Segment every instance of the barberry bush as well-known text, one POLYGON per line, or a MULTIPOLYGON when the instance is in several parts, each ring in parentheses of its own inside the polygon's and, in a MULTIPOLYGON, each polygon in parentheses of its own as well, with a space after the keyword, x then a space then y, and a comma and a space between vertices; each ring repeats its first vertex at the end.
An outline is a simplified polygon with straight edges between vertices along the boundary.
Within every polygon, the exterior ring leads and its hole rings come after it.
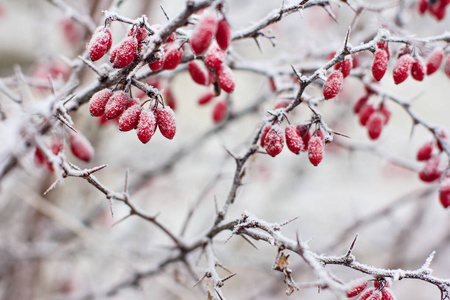
POLYGON ((450 65, 449 0, 406 0, 402 1, 336 0, 266 1, 210 0, 163 1, 113 0, 97 1, 41 0, 0 2, 0 77, 0 298, 5 299, 391 299, 450 299, 450 243, 448 208, 450 204, 450 65))

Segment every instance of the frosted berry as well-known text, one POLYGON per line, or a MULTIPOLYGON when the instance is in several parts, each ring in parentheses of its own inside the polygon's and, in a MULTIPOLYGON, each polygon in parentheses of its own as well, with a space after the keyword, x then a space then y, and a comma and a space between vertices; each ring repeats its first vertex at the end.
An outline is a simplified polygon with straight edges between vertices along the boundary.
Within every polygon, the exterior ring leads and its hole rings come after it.
POLYGON ((296 125, 296 128, 302 138, 303 142, 303 148, 301 151, 305 152, 308 150, 308 146, 311 135, 309 131, 309 126, 305 123, 300 123, 296 125))
POLYGON ((156 130, 157 123, 156 122, 156 118, 152 110, 142 110, 138 123, 136 132, 139 140, 144 144, 150 141, 151 138, 154 134, 156 130))
POLYGON ((194 53, 198 55, 202 54, 207 50, 211 43, 213 39, 216 32, 216 18, 212 12, 208 12, 203 14, 197 25, 191 35, 190 40, 191 47, 194 53))
POLYGON ((362 126, 365 126, 367 123, 371 115, 375 112, 375 108, 371 105, 367 104, 364 106, 363 106, 359 112, 359 121, 362 126))
POLYGON ((297 130, 295 125, 290 125, 285 128, 285 132, 286 144, 289 150, 294 153, 297 154, 302 150, 303 146, 303 141, 301 137, 299 132, 297 130))
POLYGON ((89 110, 91 115, 95 117, 99 117, 103 115, 104 115, 106 105, 112 94, 110 89, 104 89, 95 93, 91 98, 89 102, 89 110))
POLYGON ((310 162, 315 166, 316 166, 322 161, 324 152, 324 144, 320 136, 315 135, 310 138, 308 145, 308 157, 310 162))
POLYGON ((424 167, 419 173, 419 177, 422 181, 427 182, 432 182, 438 179, 440 179, 439 178, 441 174, 438 168, 439 166, 439 156, 435 155, 434 155, 429 159, 428 159, 424 167))
POLYGON ((418 81, 422 81, 424 79, 425 75, 425 67, 423 63, 420 58, 416 57, 415 56, 411 69, 411 74, 412 78, 418 81))
POLYGON ((443 180, 440 186, 439 191, 439 195, 441 204, 446 208, 450 206, 450 179, 448 176, 447 178, 443 180))
POLYGON ((342 62, 337 63, 334 67, 335 70, 339 70, 342 72, 343 78, 345 78, 349 75, 351 70, 353 67, 353 58, 350 56, 342 62))
POLYGON ((426 71, 427 75, 430 75, 436 72, 439 68, 441 64, 444 57, 444 53, 442 49, 440 48, 436 48, 428 57, 426 63, 426 71))
POLYGON ((129 98, 125 92, 121 90, 117 91, 115 91, 109 99, 105 107, 105 114, 108 120, 109 119, 114 119, 118 117, 123 113, 126 108, 126 105, 129 98))
POLYGON ((123 68, 127 66, 136 59, 137 55, 138 43, 136 37, 127 37, 114 47, 110 56, 110 60, 113 64, 114 68, 123 68))
POLYGON ((131 37, 132 36, 135 34, 136 30, 136 28, 138 28, 135 36, 137 40, 138 43, 144 42, 142 41, 149 36, 149 32, 146 28, 133 26, 128 32, 127 36, 131 37))
POLYGON ((387 69, 388 63, 388 57, 386 51, 378 49, 375 53, 375 55, 372 66, 372 74, 374 78, 378 81, 380 81, 384 75, 387 69))
POLYGON ((403 82, 408 78, 411 68, 413 62, 413 58, 408 54, 405 54, 398 59, 394 67, 393 72, 393 76, 395 84, 399 84, 403 82))
POLYGON ((445 73, 448 78, 450 79, 450 54, 449 54, 446 59, 444 70, 445 73))
POLYGON ((217 101, 213 109, 213 115, 212 113, 213 120, 215 123, 219 123, 224 120, 227 114, 228 104, 228 103, 226 100, 222 99, 218 101, 217 101))
POLYGON ((69 135, 70 148, 73 155, 78 158, 86 162, 88 162, 92 160, 94 153, 94 149, 91 144, 84 135, 78 133, 74 133, 69 135))
POLYGON ((273 108, 273 110, 275 110, 281 108, 285 108, 290 104, 290 100, 289 99, 285 99, 281 98, 279 100, 278 98, 273 108))
POLYGON ((166 105, 168 105, 171 109, 175 111, 177 105, 177 101, 172 92, 170 88, 169 87, 165 89, 164 93, 164 97, 166 105))
POLYGON ((383 119, 383 124, 385 125, 389 122, 391 115, 391 113, 386 103, 382 103, 378 109, 381 114, 381 115, 383 119))
POLYGON ((324 84, 323 89, 323 94, 325 98, 326 99, 330 99, 335 97, 339 92, 341 88, 343 81, 343 75, 340 71, 335 71, 329 76, 324 84))
POLYGON ((156 113, 157 125, 161 133, 164 137, 168 139, 172 139, 175 135, 176 131, 176 127, 175 116, 173 110, 168 106, 163 107, 158 107, 156 111, 156 113))
POLYGON ((163 59, 163 68, 167 70, 172 70, 176 68, 181 61, 183 52, 182 47, 181 49, 177 43, 170 43, 167 47, 163 59))
POLYGON ((396 299, 392 291, 388 288, 385 288, 381 290, 381 300, 394 300, 396 299))
POLYGON ((430 142, 426 143, 425 143, 419 150, 417 154, 417 160, 420 161, 425 161, 431 158, 432 153, 433 149, 433 144, 430 142))
POLYGON ((112 43, 112 36, 111 31, 108 27, 105 31, 105 26, 101 26, 97 28, 88 45, 89 56, 92 61, 96 61, 100 59, 110 50, 112 43))
POLYGON ((229 67, 225 65, 221 65, 216 71, 216 75, 217 81, 221 89, 227 93, 229 93, 233 92, 235 88, 235 84, 234 75, 232 71, 229 67))
POLYGON ((380 114, 381 113, 373 113, 369 118, 366 125, 368 129, 368 134, 371 139, 374 140, 378 139, 381 134, 383 127, 383 119, 380 114))
POLYGON ((365 106, 367 102, 369 97, 368 95, 365 95, 360 98, 359 98, 353 107, 353 112, 356 114, 358 114, 360 111, 363 106, 364 108, 364 104, 365 106))
POLYGON ((261 147, 264 147, 265 145, 265 138, 267 134, 271 128, 271 125, 268 123, 266 123, 261 132, 260 139, 260 143, 261 147))
POLYGON ((161 70, 163 66, 163 62, 162 60, 160 61, 156 61, 152 63, 150 63, 148 64, 150 69, 155 72, 161 70))
POLYGON ((217 29, 215 37, 217 43, 222 50, 226 50, 229 46, 231 42, 231 30, 230 25, 227 20, 224 18, 217 22, 217 29))
POLYGON ((187 65, 188 71, 190 75, 194 82, 201 85, 205 85, 209 83, 209 76, 208 71, 204 64, 197 60, 193 60, 195 61, 190 61, 187 65))
POLYGON ((367 300, 375 294, 376 294, 375 289, 376 288, 370 288, 368 289, 362 293, 358 299, 359 300, 367 300))
POLYGON ((351 298, 356 296, 362 293, 362 291, 366 288, 368 284, 367 280, 366 280, 362 278, 358 278, 349 282, 346 286, 346 293, 348 298, 351 298))
POLYGON ((212 99, 214 96, 214 92, 208 91, 199 98, 197 102, 198 102, 199 105, 203 105, 209 103, 212 99))
POLYGON ((207 51, 205 55, 205 64, 210 68, 215 69, 219 68, 222 64, 226 57, 226 52, 220 49, 217 45, 212 45, 207 51))
POLYGON ((279 154, 282 150, 284 146, 284 136, 280 127, 278 124, 276 124, 271 126, 271 127, 265 136, 264 143, 264 148, 269 155, 273 157, 279 154))
POLYGON ((380 42, 377 44, 377 48, 385 51, 387 55, 387 60, 391 59, 390 58, 390 52, 388 46, 388 42, 380 42))
POLYGON ((142 108, 139 104, 135 104, 126 109, 120 117, 119 120, 119 130, 124 131, 129 131, 136 128, 137 127, 141 112, 142 112, 142 108))

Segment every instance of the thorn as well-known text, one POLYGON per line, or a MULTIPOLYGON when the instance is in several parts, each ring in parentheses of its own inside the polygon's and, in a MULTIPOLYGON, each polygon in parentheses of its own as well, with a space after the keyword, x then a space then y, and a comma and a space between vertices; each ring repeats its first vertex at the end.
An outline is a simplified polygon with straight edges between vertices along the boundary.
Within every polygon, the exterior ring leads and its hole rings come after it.
POLYGON ((236 273, 232 273, 234 274, 231 274, 220 280, 223 282, 224 282, 229 279, 235 276, 236 275, 238 274, 236 273))
POLYGON ((303 83, 303 79, 302 81, 301 76, 293 65, 292 64, 290 65, 294 73, 298 79, 300 83, 303 83))
POLYGON ((117 225, 123 221, 127 219, 131 216, 135 214, 131 212, 130 213, 116 222, 111 226, 113 227, 117 225))
POLYGON ((167 14, 162 4, 160 4, 160 7, 167 20, 169 21, 170 19, 167 14))
POLYGON ((250 240, 245 236, 241 234, 239 235, 252 246, 257 250, 259 250, 259 248, 250 240))
POLYGON ((88 169, 85 173, 87 174, 86 177, 92 174, 105 168, 106 166, 107 168, 107 164, 103 164, 105 165, 98 166, 91 169, 88 169))
POLYGON ((345 256, 348 258, 351 255, 355 245, 356 241, 358 237, 358 234, 356 234, 354 239, 353 239, 352 243, 345 256))
POLYGON ((123 193, 126 194, 128 193, 128 186, 129 188, 128 182, 129 170, 128 168, 126 169, 125 178, 124 189, 123 193))
POLYGON ((204 273, 200 279, 192 286, 195 287, 206 277, 206 273, 204 273))
POLYGON ((300 6, 304 5, 310 0, 304 0, 298 5, 300 6))
POLYGON ((300 217, 298 216, 285 222, 279 225, 281 227, 282 227, 298 219, 300 217))
POLYGON ((65 125, 69 128, 76 133, 77 133, 77 130, 65 119, 58 114, 56 117, 65 125))
POLYGON ((332 132, 333 134, 345 137, 351 139, 351 137, 342 133, 337 132, 333 131, 332 132))
POLYGON ((344 53, 345 55, 349 55, 350 53, 348 47, 349 36, 351 31, 351 27, 348 27, 344 44, 344 53))
POLYGON ((45 196, 47 194, 57 186, 61 181, 62 183, 62 180, 61 179, 57 179, 43 194, 45 196))
POLYGON ((254 37, 254 40, 258 48, 261 53, 263 52, 258 40, 257 41, 257 37, 254 37))
POLYGON ((329 7, 329 5, 327 5, 323 7, 324 9, 333 20, 337 23, 338 23, 336 17, 335 17, 333 12, 332 11, 329 7))

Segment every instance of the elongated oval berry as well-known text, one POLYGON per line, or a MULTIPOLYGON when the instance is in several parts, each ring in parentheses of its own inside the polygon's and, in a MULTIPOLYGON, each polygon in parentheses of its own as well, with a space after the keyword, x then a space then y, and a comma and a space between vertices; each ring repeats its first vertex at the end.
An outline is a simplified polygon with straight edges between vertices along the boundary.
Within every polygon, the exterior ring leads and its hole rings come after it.
POLYGON ((386 51, 379 49, 375 52, 375 55, 372 66, 372 74, 374 78, 378 81, 380 81, 384 75, 387 69, 388 63, 388 57, 386 51))
POLYGON ((367 287, 368 283, 368 281, 362 278, 358 278, 358 279, 353 280, 346 284, 346 293, 348 298, 350 298, 354 297, 358 295, 367 287))
POLYGON ((428 57, 426 63, 426 71, 427 75, 430 75, 436 72, 439 68, 442 62, 444 55, 444 51, 440 48, 435 48, 428 57))
POLYGON ((412 78, 418 81, 422 81, 424 79, 425 75, 425 67, 423 63, 419 57, 415 57, 411 69, 411 74, 412 78))
POLYGON ((439 191, 439 195, 440 201, 444 208, 446 208, 450 206, 450 177, 445 178, 440 185, 439 191))
POLYGON ((394 67, 393 72, 393 77, 395 84, 399 84, 403 82, 408 78, 413 61, 413 59, 409 54, 405 54, 398 59, 394 67))
POLYGON ((374 294, 375 290, 375 288, 370 288, 368 289, 362 293, 358 299, 359 300, 368 300, 370 296, 371 297, 374 294))
POLYGON ((97 28, 88 45, 89 56, 92 61, 96 61, 103 57, 110 49, 112 44, 112 36, 111 31, 108 27, 105 31, 105 26, 101 26, 97 28))
POLYGON ((127 37, 114 47, 110 56, 110 60, 113 64, 114 68, 123 68, 127 66, 136 59, 137 55, 138 43, 136 37, 127 37))
POLYGON ((204 105, 210 102, 214 96, 214 92, 210 91, 208 91, 199 98, 197 102, 198 102, 199 105, 204 105))
MULTIPOLYGON (((437 132, 437 136, 441 139, 445 141, 446 139, 447 141, 447 135, 445 131, 440 130, 437 132)), ((443 147, 442 143, 438 140, 436 140, 437 145, 439 150, 442 151, 443 151, 443 147)), ((447 142, 448 144, 448 141, 447 142)))
POLYGON ((446 1, 442 0, 438 1, 431 1, 429 2, 432 3, 434 2, 434 4, 430 5, 429 10, 432 15, 436 17, 437 20, 441 20, 444 19, 446 11, 446 5, 448 4, 446 1))
POLYGON ((391 113, 386 103, 381 103, 379 109, 378 109, 382 116, 383 120, 383 124, 385 125, 389 122, 391 115, 391 113))
POLYGON ((194 29, 191 35, 190 40, 191 47, 194 53, 197 55, 203 54, 209 47, 216 32, 216 20, 215 15, 211 12, 207 12, 202 15, 197 25, 194 29))
POLYGON ((375 112, 375 108, 372 105, 366 104, 361 109, 359 113, 359 121, 362 126, 365 126, 371 115, 375 112))
POLYGON ((276 124, 271 126, 269 130, 265 136, 264 145, 264 147, 267 153, 268 154, 273 157, 277 155, 282 151, 284 144, 284 136, 280 127, 278 124, 276 124))
POLYGON ((427 182, 432 182, 438 179, 440 179, 439 178, 441 174, 438 168, 439 166, 439 156, 435 155, 432 155, 430 159, 428 159, 424 167, 419 173, 419 177, 422 181, 427 182))
POLYGON ((449 54, 446 59, 444 70, 445 73, 448 78, 450 79, 450 54, 449 54))
POLYGON ((181 61, 183 52, 182 48, 176 43, 171 43, 167 46, 163 59, 163 63, 162 65, 164 69, 168 70, 172 70, 176 68, 181 61))
POLYGON ((432 154, 433 148, 433 143, 429 142, 426 142, 418 151, 417 156, 417 160, 420 161, 424 161, 430 159, 432 154))
POLYGON ((117 90, 119 91, 115 91, 109 99, 105 107, 105 114, 108 120, 109 119, 114 119, 118 117, 123 113, 126 108, 127 100, 128 102, 129 98, 125 92, 121 90, 117 90))
POLYGON ((384 124, 383 119, 380 114, 381 113, 372 113, 367 122, 368 134, 371 139, 374 140, 378 139, 381 134, 383 127, 384 124))
POLYGON ((175 110, 177 106, 177 100, 173 94, 171 89, 169 87, 165 89, 164 94, 165 103, 173 110, 175 111, 175 110))
POLYGON ((326 99, 330 99, 335 97, 339 92, 342 86, 343 80, 343 75, 340 71, 335 71, 329 76, 324 84, 323 89, 323 94, 325 98, 326 99))
POLYGON ((322 161, 324 152, 324 144, 321 137, 316 135, 313 135, 310 139, 308 145, 308 157, 310 162, 315 166, 316 166, 322 161))
POLYGON ((163 62, 162 60, 160 61, 156 61, 152 63, 149 63, 148 65, 151 70, 155 72, 161 70, 163 66, 163 62))
POLYGON ((271 128, 271 124, 267 123, 266 123, 261 132, 260 139, 260 143, 261 147, 265 148, 265 139, 267 134, 271 128))
POLYGON ((91 115, 95 117, 99 117, 105 114, 105 108, 108 101, 112 95, 111 90, 106 88, 95 93, 91 98, 89 102, 89 110, 91 115))
POLYGON ((142 108, 139 104, 135 104, 126 109, 120 117, 119 120, 119 130, 124 131, 129 131, 136 128, 137 127, 141 112, 142 112, 142 108))
POLYGON ((367 101, 368 101, 369 95, 365 95, 360 98, 359 98, 353 107, 353 112, 356 114, 358 114, 363 106, 366 105, 367 101))
POLYGON ((209 83, 209 76, 208 71, 204 65, 204 64, 196 60, 192 61, 190 61, 187 65, 188 71, 190 75, 194 82, 201 85, 205 85, 209 83))
POLYGON ((163 107, 158 107, 156 111, 156 113, 157 125, 161 133, 165 138, 169 139, 173 139, 173 136, 174 138, 176 132, 176 128, 175 115, 173 111, 170 107, 166 105, 163 109, 163 107))
POLYGON ((234 75, 231 69, 226 65, 221 65, 216 71, 216 75, 217 81, 221 89, 227 93, 229 93, 233 92, 235 88, 235 84, 234 75))
MULTIPOLYGON (((61 144, 59 140, 55 139, 54 139, 50 148, 51 152, 55 155, 59 155, 58 154, 61 150, 61 144)), ((53 164, 49 161, 48 161, 46 157, 43 158, 45 158, 45 162, 47 167, 50 172, 54 172, 53 164)))
POLYGON ((226 53, 222 50, 216 45, 212 45, 207 51, 205 55, 205 64, 210 68, 215 69, 219 68, 222 64, 226 57, 226 53))
POLYGON ((92 160, 94 153, 94 149, 91 144, 84 135, 83 135, 79 133, 74 133, 69 135, 70 148, 73 155, 78 158, 86 162, 88 162, 92 160))
POLYGON ((301 137, 299 132, 297 130, 295 125, 290 125, 285 128, 285 134, 286 144, 289 150, 294 153, 297 154, 302 150, 303 146, 303 141, 301 137))
POLYGON ((142 110, 138 123, 136 132, 139 140, 144 144, 150 141, 151 138, 154 134, 156 130, 157 123, 156 122, 156 118, 152 110, 142 110))
POLYGON ((217 43, 222 50, 226 50, 229 46, 231 42, 231 30, 229 22, 224 18, 217 22, 217 29, 215 37, 217 43))
POLYGON ((428 7, 428 1, 426 0, 419 0, 417 6, 418 11, 421 15, 425 13, 427 11, 428 7))
POLYGON ((396 300, 396 299, 391 289, 390 289, 386 287, 387 288, 382 289, 381 292, 381 300, 396 300))
POLYGON ((224 120, 227 114, 228 104, 228 103, 226 100, 222 99, 215 103, 213 110, 213 115, 212 113, 213 120, 215 123, 219 123, 224 120))
POLYGON ((343 78, 345 78, 349 75, 351 70, 353 67, 353 60, 352 56, 350 56, 342 62, 337 63, 334 67, 335 70, 339 70, 342 72, 343 78))
POLYGON ((308 151, 309 139, 310 141, 311 135, 309 131, 309 126, 305 123, 298 123, 300 124, 296 124, 296 128, 302 138, 303 142, 303 147, 301 151, 304 152, 308 151))
POLYGON ((127 36, 129 36, 129 37, 134 35, 136 31, 136 28, 138 28, 135 36, 137 40, 138 43, 144 42, 142 41, 149 36, 149 32, 146 28, 133 26, 128 32, 127 36))

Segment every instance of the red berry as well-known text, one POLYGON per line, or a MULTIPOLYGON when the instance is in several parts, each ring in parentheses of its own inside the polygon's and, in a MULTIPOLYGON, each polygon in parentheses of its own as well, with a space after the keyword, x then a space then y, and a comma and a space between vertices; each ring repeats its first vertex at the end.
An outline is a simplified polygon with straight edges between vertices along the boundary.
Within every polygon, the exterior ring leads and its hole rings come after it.
POLYGON ((450 179, 448 176, 447 178, 443 180, 440 186, 439 191, 439 195, 441 204, 446 208, 450 206, 450 179))
POLYGON ((296 128, 302 138, 303 142, 303 149, 300 151, 306 152, 308 149, 309 141, 311 137, 311 135, 309 131, 309 126, 305 123, 300 123, 296 125, 296 128))
POLYGON ((405 54, 398 59, 394 67, 393 72, 393 76, 395 84, 399 84, 403 82, 408 78, 413 61, 413 59, 409 54, 405 54))
POLYGON ((273 92, 277 91, 277 88, 275 80, 273 77, 270 77, 269 80, 269 84, 270 88, 273 92))
POLYGON ((46 161, 46 159, 42 152, 41 153, 40 149, 36 148, 35 153, 34 159, 34 163, 38 166, 43 165, 46 161))
POLYGON ((334 67, 335 70, 339 70, 342 72, 343 78, 345 78, 349 75, 351 70, 353 67, 353 58, 350 56, 342 62, 337 63, 334 67))
POLYGON ((383 124, 385 125, 389 122, 391 115, 391 113, 389 109, 388 108, 386 103, 382 103, 379 108, 379 111, 382 115, 383 120, 383 124))
POLYGON ((148 64, 150 69, 155 72, 161 70, 163 66, 163 62, 162 60, 160 61, 156 61, 152 63, 150 63, 148 64))
POLYGON ((196 60, 192 61, 190 61, 187 65, 188 71, 190 75, 194 82, 201 85, 207 85, 209 82, 209 76, 208 71, 204 64, 196 60))
POLYGON ((115 91, 109 99, 105 107, 105 114, 108 120, 109 119, 114 119, 118 117, 123 113, 126 108, 127 102, 129 98, 125 92, 121 90, 117 90, 119 91, 115 91))
POLYGON ((290 103, 291 102, 287 99, 277 99, 277 100, 273 109, 274 110, 281 108, 286 108, 290 103))
POLYGON ((446 59, 444 70, 447 77, 450 79, 450 54, 449 54, 446 59))
POLYGON ((386 51, 378 49, 375 53, 375 55, 372 66, 372 74, 374 78, 378 81, 380 81, 384 75, 387 69, 388 63, 388 57, 386 51))
POLYGON ((222 64, 226 57, 226 52, 220 49, 217 45, 212 45, 208 50, 205 55, 205 64, 210 68, 215 69, 219 68, 222 64))
POLYGON ((266 123, 261 132, 260 139, 260 143, 261 147, 264 147, 265 145, 265 139, 267 134, 271 128, 271 125, 268 123, 266 123))
POLYGON ((235 84, 234 77, 232 70, 227 66, 225 65, 221 65, 216 71, 216 75, 217 81, 221 89, 227 93, 229 93, 233 92, 235 88, 235 84))
POLYGON ((93 157, 94 153, 94 149, 91 144, 84 135, 78 133, 74 133, 69 135, 69 139, 71 151, 74 156, 86 162, 89 162, 93 157))
POLYGON ((380 114, 381 113, 372 113, 367 122, 368 133, 369 137, 373 140, 378 139, 382 131, 383 127, 383 119, 380 114))
POLYGON ((104 89, 95 93, 91 98, 89 102, 89 110, 91 115, 95 117, 99 117, 103 115, 104 115, 106 105, 112 94, 110 89, 104 89))
POLYGON ((428 8, 428 4, 427 0, 419 0, 418 2, 418 6, 417 6, 419 14, 424 14, 428 8))
POLYGON ((340 71, 335 71, 329 76, 324 84, 323 89, 323 94, 325 98, 326 99, 330 99, 335 97, 339 92, 341 88, 343 81, 343 75, 340 71))
POLYGON ((229 46, 231 42, 231 29, 228 21, 224 18, 218 22, 217 25, 217 29, 215 37, 217 43, 222 50, 226 50, 229 46))
POLYGON ((276 124, 271 126, 271 127, 265 136, 264 143, 264 147, 267 153, 268 154, 273 157, 277 155, 282 151, 284 144, 284 136, 280 127, 278 124, 276 124))
POLYGON ((191 47, 193 51, 197 56, 205 52, 209 47, 216 32, 216 19, 213 13, 207 12, 202 16, 194 30, 191 35, 190 40, 191 47))
POLYGON ((430 142, 426 143, 419 149, 419 150, 417 154, 417 160, 419 161, 423 161, 427 160, 431 158, 433 148, 433 144, 430 142))
POLYGON ((137 127, 141 112, 142 112, 142 108, 139 104, 135 104, 126 109, 120 117, 119 120, 119 130, 124 131, 129 131, 136 128, 137 127))
POLYGON ((228 104, 228 103, 226 100, 222 99, 217 101, 213 109, 213 120, 215 123, 219 123, 224 120, 227 114, 228 104))
MULTIPOLYGON (((54 155, 56 155, 60 152, 61 148, 61 144, 58 140, 54 139, 51 146, 51 150, 54 155)), ((53 164, 51 163, 45 158, 45 162, 49 171, 52 172, 54 172, 53 164)))
POLYGON ((297 130, 295 125, 290 125, 285 128, 285 132, 286 144, 289 150, 294 153, 297 154, 302 150, 303 146, 303 141, 301 137, 299 132, 297 130))
POLYGON ((387 56, 387 60, 391 59, 390 58, 390 52, 388 48, 388 42, 379 42, 377 45, 378 49, 384 50, 386 52, 387 56))
POLYGON ((421 81, 424 79, 425 75, 425 67, 423 63, 420 58, 416 57, 415 56, 411 69, 411 74, 414 80, 421 81))
POLYGON ((359 113, 359 121, 362 126, 365 126, 371 115, 375 112, 375 108, 371 105, 365 104, 361 109, 359 113))
MULTIPOLYGON (((149 36, 149 31, 145 28, 138 27, 138 30, 135 36, 137 40, 138 43, 141 43, 143 40, 149 36)), ((129 37, 134 35, 136 31, 137 26, 133 26, 128 32, 127 36, 129 36, 129 37)))
POLYGON ((175 111, 177 105, 177 101, 175 97, 174 97, 172 92, 170 88, 166 88, 164 92, 164 97, 166 105, 168 105, 171 109, 175 111))
POLYGON ((161 133, 165 138, 169 139, 173 139, 173 136, 174 138, 176 132, 176 128, 175 115, 173 111, 169 106, 165 106, 164 108, 162 107, 158 107, 156 111, 156 113, 157 125, 161 133))
POLYGON ((181 61, 183 52, 182 47, 181 49, 177 43, 169 43, 167 47, 163 59, 163 68, 167 70, 172 70, 176 68, 181 61))
POLYGON ((387 288, 382 289, 381 292, 381 300, 394 300, 396 299, 394 295, 393 296, 393 292, 390 289, 386 287, 387 288))
POLYGON ((209 103, 214 96, 214 92, 209 91, 207 92, 200 97, 197 102, 198 102, 199 105, 203 105, 209 103))
POLYGON ((154 114, 153 111, 149 110, 142 110, 138 123, 137 128, 137 135, 140 141, 145 144, 149 141, 154 134, 156 130, 157 122, 156 124, 156 119, 154 114))
POLYGON ((127 37, 114 47, 110 56, 110 60, 113 64, 114 68, 123 68, 127 66, 133 62, 137 56, 138 43, 136 37, 127 37))
POLYGON ((367 103, 369 96, 370 95, 365 95, 358 99, 358 100, 353 107, 353 112, 356 114, 358 114, 363 106, 367 103))
POLYGON ((419 173, 419 177, 422 181, 427 182, 432 182, 438 179, 440 179, 439 178, 441 174, 439 170, 438 171, 439 163, 439 156, 435 155, 433 155, 426 163, 424 167, 419 173))
POLYGON ((437 48, 428 56, 426 64, 427 72, 426 70, 427 75, 430 75, 436 72, 439 68, 442 62, 444 55, 444 53, 442 49, 441 48, 437 48))
POLYGON ((324 152, 324 144, 322 138, 319 136, 315 135, 310 138, 308 145, 308 157, 310 162, 315 166, 316 166, 322 161, 324 152))
POLYGON ((432 15, 436 17, 437 20, 441 20, 444 19, 446 11, 446 2, 441 0, 435 3, 429 7, 429 10, 432 15))
POLYGON ((346 286, 347 296, 349 298, 354 297, 360 294, 366 288, 368 284, 367 280, 363 279, 364 278, 359 278, 349 282, 346 286))
POLYGON ((362 293, 358 299, 359 300, 368 300, 373 294, 374 296, 375 290, 375 288, 370 288, 368 289, 364 292, 362 293))
MULTIPOLYGON (((440 130, 437 134, 437 135, 440 139, 445 140, 447 139, 447 136, 445 132, 440 130)), ((437 140, 437 145, 440 151, 443 151, 443 146, 439 140, 437 140)))
POLYGON ((105 31, 105 26, 101 26, 97 28, 88 45, 89 56, 92 61, 96 61, 103 57, 110 49, 112 44, 112 36, 111 31, 108 27, 105 31))

